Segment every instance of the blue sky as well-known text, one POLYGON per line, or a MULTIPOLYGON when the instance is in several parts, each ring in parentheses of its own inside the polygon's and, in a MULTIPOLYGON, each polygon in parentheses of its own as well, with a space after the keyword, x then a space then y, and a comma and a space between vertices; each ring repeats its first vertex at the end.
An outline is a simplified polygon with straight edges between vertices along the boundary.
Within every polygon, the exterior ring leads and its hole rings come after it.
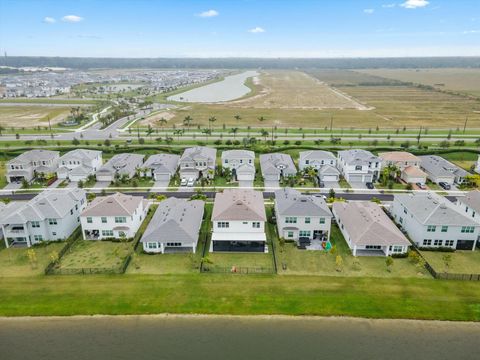
POLYGON ((250 57, 313 57, 434 56, 480 55, 480 0, 244 0, 205 1, 200 0, 59 0, 0 0, 0 51, 14 55, 129 57, 221 57, 235 56, 250 57))

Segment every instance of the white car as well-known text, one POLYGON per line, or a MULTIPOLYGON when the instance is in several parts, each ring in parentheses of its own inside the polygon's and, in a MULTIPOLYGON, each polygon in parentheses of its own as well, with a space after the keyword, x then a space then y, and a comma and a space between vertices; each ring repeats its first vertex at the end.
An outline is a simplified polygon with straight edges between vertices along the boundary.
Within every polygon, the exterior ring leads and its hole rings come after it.
POLYGON ((179 185, 183 186, 187 186, 187 179, 186 178, 182 178, 181 180, 181 184, 179 185))
POLYGON ((191 177, 188 181, 187 186, 189 187, 193 187, 195 183, 195 180, 192 178, 191 177))

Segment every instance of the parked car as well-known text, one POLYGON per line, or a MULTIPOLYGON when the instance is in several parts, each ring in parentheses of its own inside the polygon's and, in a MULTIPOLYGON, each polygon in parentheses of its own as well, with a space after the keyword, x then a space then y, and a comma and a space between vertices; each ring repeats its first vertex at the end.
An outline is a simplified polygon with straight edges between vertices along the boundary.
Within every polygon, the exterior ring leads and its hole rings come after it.
POLYGON ((183 186, 187 186, 187 179, 186 178, 182 178, 181 180, 181 184, 179 185, 183 186))
POLYGON ((426 186, 424 184, 420 183, 416 183, 416 185, 419 189, 424 190, 426 189, 426 186))
POLYGON ((321 188, 325 187, 325 186, 324 182, 320 181, 319 183, 319 187, 321 188))
POLYGON ((370 189, 374 189, 374 187, 373 183, 369 182, 367 182, 366 185, 367 188, 370 189))
POLYGON ((190 178, 187 183, 188 188, 189 187, 193 187, 195 183, 195 180, 192 178, 190 178))
POLYGON ((452 189, 450 188, 452 187, 448 184, 444 182, 439 182, 439 187, 440 185, 443 189, 448 190, 452 189))

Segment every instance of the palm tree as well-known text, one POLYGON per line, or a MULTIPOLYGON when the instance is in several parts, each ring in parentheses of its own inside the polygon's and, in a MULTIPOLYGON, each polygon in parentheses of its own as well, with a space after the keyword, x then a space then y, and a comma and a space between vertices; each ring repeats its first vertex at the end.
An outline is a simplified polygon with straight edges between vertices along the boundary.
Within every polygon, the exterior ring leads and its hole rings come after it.
POLYGON ((206 129, 202 129, 202 133, 205 134, 206 138, 207 143, 208 141, 208 136, 211 135, 212 132, 211 129, 205 128, 206 129))
POLYGON ((237 122, 237 123, 241 120, 241 116, 237 114, 237 115, 234 116, 234 117, 237 122))
POLYGON ((209 128, 211 129, 214 122, 218 121, 217 120, 215 116, 213 116, 208 119, 209 124, 209 128))
POLYGON ((263 122, 267 119, 263 116, 259 116, 261 117, 258 117, 258 121, 263 122))
MULTIPOLYGON (((163 129, 166 124, 167 124, 167 120, 163 117, 162 118, 158 120, 158 124, 159 123, 161 128, 163 129)), ((166 131, 165 134, 166 136, 166 131)))
POLYGON ((183 135, 184 130, 180 129, 175 129, 177 130, 174 130, 173 134, 177 136, 177 141, 179 141, 179 137, 182 135, 183 135))
POLYGON ((151 135, 154 131, 151 125, 149 123, 148 125, 147 132, 147 137, 148 135, 151 139, 151 135))
POLYGON ((193 118, 189 115, 185 117, 183 121, 183 125, 187 127, 188 131, 190 127, 193 120, 193 118))
POLYGON ((239 128, 238 128, 234 127, 236 128, 231 128, 230 131, 230 133, 233 133, 234 139, 235 141, 236 137, 236 133, 238 132, 239 128))
POLYGON ((267 131, 264 129, 263 128, 260 132, 262 137, 263 136, 264 138, 265 143, 266 141, 266 139, 269 134, 268 131, 267 131))

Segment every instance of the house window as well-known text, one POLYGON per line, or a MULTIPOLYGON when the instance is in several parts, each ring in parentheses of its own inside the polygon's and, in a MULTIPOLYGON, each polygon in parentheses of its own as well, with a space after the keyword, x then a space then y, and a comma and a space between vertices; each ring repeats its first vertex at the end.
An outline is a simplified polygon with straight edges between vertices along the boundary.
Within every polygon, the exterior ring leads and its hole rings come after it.
POLYGON ((115 223, 126 223, 126 217, 115 217, 115 223))
POLYGON ((44 240, 43 239, 42 235, 34 235, 34 239, 36 242, 40 241, 44 240))
POLYGON ((474 227, 472 226, 463 226, 461 229, 461 233, 474 233, 474 227))
POLYGON ((297 222, 297 218, 295 217, 286 217, 285 219, 285 223, 294 224, 298 223, 297 222))
POLYGON ((107 237, 113 237, 114 235, 113 230, 102 230, 102 236, 107 237))
POLYGON ((436 226, 434 225, 428 225, 427 228, 427 232, 435 232, 436 230, 436 226))
POLYGON ((435 240, 434 241, 434 246, 442 246, 443 244, 443 240, 439 240, 437 239, 435 240))
POLYGON ((92 217, 87 217, 87 223, 92 223, 93 221, 92 222, 92 217))
POLYGON ((228 159, 225 159, 224 163, 227 164, 228 164, 229 160, 228 162, 228 159))
POLYGON ((260 228, 260 222, 252 222, 252 227, 255 228, 260 228))
POLYGON ((299 232, 299 237, 310 237, 311 233, 311 231, 307 231, 301 230, 299 232))
POLYGON ((307 160, 309 159, 305 160, 305 164, 308 165, 309 165, 309 160, 307 160))
POLYGON ((367 245, 366 244, 365 249, 370 250, 381 250, 381 246, 379 245, 367 245))
POLYGON ((357 165, 356 167, 355 165, 355 170, 359 171, 362 170, 362 166, 361 165, 357 165))
POLYGON ((441 232, 447 232, 448 230, 448 226, 445 226, 445 225, 441 227, 441 232))
POLYGON ((310 224, 311 220, 310 217, 305 217, 305 224, 310 224))
POLYGON ((73 209, 71 209, 70 212, 71 215, 73 215, 73 209))
POLYGON ((48 219, 49 226, 50 225, 57 225, 57 219, 53 219, 52 218, 48 219))
POLYGON ((103 223, 107 223, 107 217, 101 217, 101 222, 103 223))
POLYGON ((229 222, 218 222, 217 224, 217 228, 229 228, 229 222))
POLYGON ((31 223, 31 227, 34 228, 40 228, 40 224, 39 221, 32 221, 31 223))
POLYGON ((287 237, 292 238, 294 236, 294 232, 292 231, 288 231, 287 233, 287 237))
POLYGON ((424 239, 423 241, 423 245, 426 246, 431 246, 432 242, 432 240, 430 239, 424 239))
POLYGON ((476 213, 475 211, 472 211, 472 217, 475 217, 476 213))
POLYGON ((454 245, 454 240, 445 240, 445 246, 446 246, 450 247, 454 245))
POLYGON ((147 243, 148 250, 149 249, 157 249, 158 247, 157 248, 157 243, 153 242, 151 242, 147 243))
POLYGON ((78 204, 75 205, 75 210, 78 210, 78 204))
POLYGON ((178 242, 168 242, 166 245, 170 247, 181 247, 182 245, 182 243, 178 242))
POLYGON ((321 217, 319 220, 319 224, 325 224, 325 218, 321 217))
POLYGON ((403 224, 403 219, 401 216, 399 219, 400 224, 403 224))
POLYGON ((401 246, 393 246, 393 252, 395 253, 399 253, 403 252, 403 247, 401 246))
POLYGON ((404 208, 403 210, 404 214, 407 214, 407 211, 405 207, 404 208))

